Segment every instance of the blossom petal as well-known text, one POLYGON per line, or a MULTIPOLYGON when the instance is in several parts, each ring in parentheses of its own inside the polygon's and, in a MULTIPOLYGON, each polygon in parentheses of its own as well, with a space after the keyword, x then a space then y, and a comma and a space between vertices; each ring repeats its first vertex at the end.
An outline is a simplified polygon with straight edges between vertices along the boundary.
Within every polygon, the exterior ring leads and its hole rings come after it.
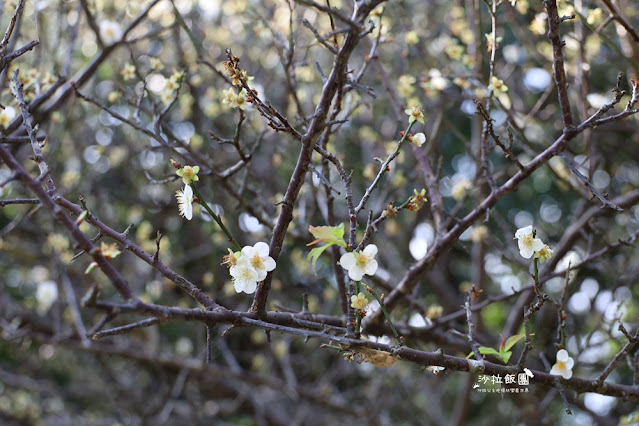
POLYGON ((515 234, 515 238, 520 238, 523 236, 532 234, 533 230, 532 224, 528 226, 523 228, 518 229, 515 234))
POLYGON ((560 368, 558 364, 554 364, 550 372, 551 375, 562 375, 563 377, 564 370, 561 368, 560 368))
POLYGON ((269 255, 264 261, 264 266, 266 271, 269 272, 275 269, 276 265, 276 263, 273 258, 272 259, 269 255))
POLYGON ((343 254, 340 259, 340 263, 343 268, 348 269, 353 268, 356 264, 356 259, 354 254, 350 252, 343 254))
POLYGON ((422 133, 417 133, 410 139, 410 143, 419 147, 421 147, 425 142, 425 135, 422 133))
POLYGON ((368 275, 374 275, 378 269, 378 265, 377 261, 373 259, 369 261, 366 265, 364 269, 365 274, 368 275))
POLYGON ((261 281, 265 279, 267 275, 267 271, 263 269, 258 269, 260 270, 255 270, 256 272, 256 281, 261 281))
POLYGON ((532 247, 535 252, 542 250, 544 246, 544 244, 541 239, 537 238, 534 238, 532 242, 532 247))
POLYGON ((376 245, 374 244, 369 244, 363 251, 363 252, 367 257, 372 258, 378 253, 378 249, 376 245))
POLYGON ((520 241, 519 247, 520 251, 520 255, 525 258, 528 259, 533 255, 534 251, 532 247, 525 245, 521 242, 520 241))
POLYGON ((249 281, 251 282, 247 282, 244 287, 244 292, 248 294, 251 294, 255 292, 256 290, 257 285, 257 281, 249 281))
POLYGON ((241 255, 246 257, 249 258, 253 257, 255 255, 255 251, 254 247, 250 246, 246 246, 241 249, 241 255))
POLYGON ((233 280, 233 284, 236 292, 238 293, 242 293, 244 288, 242 283, 241 280, 233 280))
POLYGON ((348 269, 348 274, 350 279, 354 281, 361 281, 361 278, 362 280, 364 274, 364 270, 360 267, 356 265, 348 269))
POLYGON ((253 247, 255 250, 260 256, 261 257, 265 257, 269 255, 269 245, 263 242, 257 242, 253 247))
POLYGON ((186 203, 184 206, 184 217, 188 220, 192 220, 193 215, 192 204, 190 203, 186 203))

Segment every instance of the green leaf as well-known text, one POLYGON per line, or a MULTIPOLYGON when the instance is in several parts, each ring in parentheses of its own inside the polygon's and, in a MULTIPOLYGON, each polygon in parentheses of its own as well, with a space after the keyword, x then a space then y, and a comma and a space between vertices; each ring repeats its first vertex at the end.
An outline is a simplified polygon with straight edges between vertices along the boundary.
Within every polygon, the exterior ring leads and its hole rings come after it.
POLYGON ((344 229, 344 225, 343 223, 338 226, 321 226, 315 227, 309 224, 309 232, 317 239, 307 244, 307 246, 313 245, 322 242, 326 242, 329 246, 332 245, 337 244, 346 249, 346 244, 343 238, 345 230, 344 229))
POLYGON ((327 244, 312 249, 307 258, 307 261, 311 264, 315 273, 316 265, 316 261, 325 250, 334 245, 338 245, 341 247, 346 248, 346 243, 343 238, 344 232, 344 225, 343 223, 338 226, 317 226, 319 227, 309 226, 309 232, 317 239, 307 244, 309 246, 323 242, 327 244))
POLYGON ((518 335, 514 335, 508 338, 505 343, 504 346, 504 351, 508 351, 509 350, 519 341, 526 336, 524 335, 526 334, 520 334, 518 335))
POLYGON ((308 255, 307 260, 312 266, 314 272, 315 272, 316 266, 316 262, 320 255, 328 248, 334 244, 328 244, 323 246, 312 249, 308 255))
POLYGON ((498 355, 499 357, 500 353, 498 351, 490 347, 485 347, 481 346, 477 349, 479 349, 480 354, 485 355, 498 355))
MULTIPOLYGON (((481 346, 477 349, 479 349, 479 353, 482 355, 495 355, 500 356, 500 353, 496 350, 490 347, 487 347, 481 346)), ((473 350, 466 358, 467 359, 472 358, 470 357, 474 356, 474 351, 473 350)))
POLYGON ((512 355, 512 352, 510 351, 505 351, 507 352, 503 352, 500 356, 504 362, 506 364, 507 364, 509 360, 512 355))

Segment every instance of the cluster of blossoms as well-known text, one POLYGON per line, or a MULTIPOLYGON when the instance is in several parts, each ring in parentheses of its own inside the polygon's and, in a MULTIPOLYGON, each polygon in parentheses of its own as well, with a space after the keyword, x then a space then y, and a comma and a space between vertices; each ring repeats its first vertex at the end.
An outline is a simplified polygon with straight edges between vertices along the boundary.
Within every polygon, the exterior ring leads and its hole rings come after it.
POLYGON ((543 263, 545 259, 552 257, 553 251, 548 245, 543 243, 540 238, 535 238, 532 225, 516 230, 515 237, 518 240, 518 244, 521 256, 527 259, 531 258, 534 254, 535 259, 539 259, 540 263, 543 263))
POLYGON ((246 71, 240 69, 239 66, 240 59, 236 56, 233 56, 229 61, 225 61, 224 64, 225 69, 230 77, 231 81, 234 86, 240 86, 244 83, 247 83, 254 78, 250 76, 249 77, 246 71))
POLYGON ((13 75, 16 70, 19 70, 18 79, 19 82, 22 87, 24 99, 26 103, 31 102, 38 95, 47 91, 58 79, 55 75, 48 72, 46 73, 42 73, 36 68, 27 68, 19 67, 17 63, 13 63, 8 67, 8 71, 7 75, 13 75))
POLYGON ((164 89, 161 95, 161 100, 164 104, 168 104, 172 102, 174 98, 176 92, 180 87, 186 76, 185 71, 175 71, 166 81, 164 89))
POLYGON ((414 195, 410 197, 409 202, 406 208, 411 211, 418 211, 424 204, 427 200, 426 195, 426 190, 422 189, 419 193, 414 188, 414 195))
POLYGON ((269 256, 269 246, 263 242, 259 242, 252 246, 244 246, 241 251, 237 252, 230 251, 229 255, 225 257, 225 263, 229 268, 229 272, 233 279, 234 287, 237 293, 244 292, 248 294, 254 293, 257 287, 257 283, 265 279, 268 273, 274 270, 276 266, 275 260, 269 256))
POLYGON ((232 108, 238 108, 242 110, 245 110, 247 103, 247 93, 245 89, 243 89, 237 94, 233 88, 228 89, 223 91, 224 95, 222 102, 229 105, 232 108))

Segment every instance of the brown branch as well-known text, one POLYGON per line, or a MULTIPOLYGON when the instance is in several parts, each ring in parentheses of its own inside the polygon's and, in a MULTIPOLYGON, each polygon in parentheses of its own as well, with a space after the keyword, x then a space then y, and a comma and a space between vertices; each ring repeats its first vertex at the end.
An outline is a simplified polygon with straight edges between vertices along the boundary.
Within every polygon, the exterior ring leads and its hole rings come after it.
POLYGON ((576 164, 574 164, 567 155, 563 152, 559 152, 558 155, 564 162, 568 167, 572 173, 576 176, 579 181, 589 189, 592 194, 598 198, 605 207, 619 211, 623 211, 623 209, 606 199, 591 183, 589 179, 580 172, 576 164))
POLYGON ((40 181, 30 176, 28 173, 9 151, 0 145, 0 157, 4 160, 5 164, 15 172, 23 183, 39 198, 42 203, 51 213, 71 234, 78 243, 81 248, 90 254, 95 261, 112 283, 123 299, 127 300, 134 299, 135 297, 128 284, 119 273, 91 242, 84 234, 70 217, 64 213, 54 200, 60 198, 56 191, 47 191, 41 186, 40 181))
POLYGON ((573 121, 568 93, 568 85, 564 68, 563 48, 564 44, 561 40, 559 28, 562 20, 558 15, 556 0, 544 0, 544 5, 547 11, 549 28, 548 37, 553 48, 553 73, 558 93, 559 101, 565 129, 569 129, 573 127, 573 121))
MULTIPOLYGON (((196 300, 206 308, 211 309, 219 306, 210 298, 200 289, 188 280, 175 272, 160 261, 154 261, 153 255, 149 254, 131 240, 127 238, 127 233, 121 233, 109 227, 94 216, 90 212, 85 220, 100 231, 104 235, 108 236, 118 242, 148 264, 160 272, 161 274, 175 283, 184 291, 196 300)), ((83 211, 81 207, 69 201, 63 197, 58 197, 57 203, 74 214, 79 216, 83 211)))
POLYGON ((601 0, 604 4, 611 14, 614 20, 616 20, 619 24, 625 28, 627 32, 631 35, 635 42, 639 43, 639 34, 636 29, 632 26, 624 16, 622 16, 613 3, 609 0, 601 0))
POLYGON ((639 329, 633 337, 626 331, 621 321, 619 325, 619 330, 625 334, 629 341, 624 346, 613 358, 610 362, 604 369, 596 381, 597 384, 601 386, 603 385, 605 380, 609 375, 616 367, 639 343, 639 329))
POLYGON ((101 36, 99 28, 92 13, 90 12, 89 7, 87 0, 80 0, 81 7, 87 19, 87 23, 94 34, 97 40, 100 47, 104 47, 104 43, 101 36))
POLYGON ((489 113, 479 101, 475 99, 475 104, 477 105, 477 109, 476 114, 480 115, 484 119, 486 132, 490 135, 493 140, 502 150, 506 154, 505 156, 513 161, 520 170, 522 170, 523 166, 516 157, 513 152, 511 148, 506 146, 499 138, 499 136, 495 134, 493 123, 494 119, 491 118, 489 113))
MULTIPOLYGON (((29 136, 0 136, 0 143, 17 144, 28 143, 32 142, 29 136)), ((42 136, 37 136, 36 139, 38 142, 42 142, 46 140, 46 136, 40 135, 42 136)))
POLYGON ((40 200, 36 198, 34 199, 18 198, 20 199, 0 199, 0 207, 3 207, 7 205, 22 204, 39 204, 40 200))
MULTIPOLYGON (((556 276, 563 275, 565 272, 550 274, 545 271, 553 271, 559 262, 574 245, 590 221, 597 217, 610 215, 616 211, 611 209, 603 209, 598 206, 593 206, 583 213, 565 230, 561 239, 553 248, 554 250, 553 257, 549 259, 544 263, 542 276, 556 276)), ((520 298, 511 308, 509 317, 504 328, 504 334, 515 334, 521 322, 524 306, 531 303, 533 295, 529 293, 523 293, 520 298)), ((633 190, 626 194, 613 199, 612 203, 621 207, 631 206, 639 202, 639 190, 633 190)), ((602 255, 610 249, 607 247, 593 254, 602 255)), ((582 261, 579 266, 587 265, 586 261, 582 261)), ((630 239, 635 238, 635 233, 628 238, 630 239)), ((578 265, 574 265, 571 269, 576 269, 578 265)))
MULTIPOLYGON (((281 211, 274 229, 270 244, 270 256, 277 260, 281 251, 287 229, 293 218, 293 209, 300 191, 305 181, 304 176, 308 170, 316 140, 324 126, 333 99, 345 77, 348 61, 359 40, 359 33, 357 28, 351 28, 344 43, 336 57, 332 70, 324 86, 312 120, 307 131, 302 137, 302 147, 283 199, 281 203, 281 211)), ((271 285, 273 273, 271 271, 256 291, 251 311, 264 314, 266 310, 266 304, 271 285)), ((357 12, 356 21, 362 22, 378 1, 374 1, 361 7, 357 12)))
MULTIPOLYGON (((516 366, 497 365, 487 361, 470 360, 444 354, 440 351, 431 352, 409 348, 405 346, 398 347, 391 345, 327 334, 322 328, 322 323, 311 323, 318 331, 301 329, 298 319, 292 314, 271 312, 265 313, 262 320, 255 313, 224 310, 207 310, 160 306, 137 301, 136 303, 112 305, 122 312, 149 314, 166 321, 182 321, 211 322, 229 324, 242 324, 276 332, 288 333, 308 338, 314 338, 340 345, 345 349, 352 348, 367 348, 385 352, 402 360, 424 366, 442 366, 448 370, 493 375, 515 374, 520 372, 516 366)), ((639 400, 639 389, 634 386, 606 383, 600 386, 595 382, 574 377, 560 382, 562 387, 579 392, 592 392, 629 399, 639 400)), ((545 372, 532 370, 534 375, 533 382, 551 387, 557 387, 556 377, 545 372)), ((97 306, 106 306, 109 304, 98 302, 97 306)), ((310 319, 315 316, 309 314, 310 319)))
POLYGON ((159 318, 150 318, 122 326, 109 329, 102 331, 97 332, 92 335, 92 340, 97 340, 105 337, 117 335, 127 333, 135 329, 150 327, 154 325, 158 324, 162 322, 159 318))
POLYGON ((474 356, 477 361, 482 362, 483 360, 481 353, 480 355, 479 347, 475 339, 475 328, 472 316, 471 306, 471 302, 481 293, 476 290, 474 284, 469 291, 466 300, 465 304, 466 316, 468 326, 468 330, 467 337, 473 351, 474 356))
POLYGON ((2 40, 0 42, 0 49, 5 49, 9 43, 12 34, 16 24, 19 14, 21 14, 25 4, 25 0, 20 0, 11 18, 2 40))
MULTIPOLYGON (((73 84, 80 87, 90 79, 95 73, 101 64, 106 60, 119 44, 119 42, 103 48, 100 52, 86 67, 76 74, 69 83, 66 84, 57 97, 41 109, 31 106, 30 111, 34 116, 36 120, 40 120, 59 110, 62 104, 71 98, 74 91, 73 84)), ((149 12, 160 0, 154 0, 124 29, 121 41, 125 40, 127 35, 137 27, 142 22, 149 12)), ((20 126, 21 120, 15 119, 6 130, 6 134, 10 134, 20 126)))

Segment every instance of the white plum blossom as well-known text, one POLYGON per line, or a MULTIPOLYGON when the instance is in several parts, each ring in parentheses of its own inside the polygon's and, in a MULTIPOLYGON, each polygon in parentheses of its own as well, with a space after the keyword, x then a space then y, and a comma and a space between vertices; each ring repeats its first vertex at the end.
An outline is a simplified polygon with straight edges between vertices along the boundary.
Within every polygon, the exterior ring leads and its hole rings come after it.
POLYGON ((538 238, 533 238, 533 229, 532 225, 528 226, 517 230, 515 234, 515 238, 518 239, 518 244, 521 256, 527 259, 531 258, 535 252, 541 251, 544 247, 544 243, 538 238))
POLYGON ((237 293, 244 292, 248 294, 254 293, 257 287, 258 277, 258 273, 250 264, 247 258, 241 258, 228 270, 233 278, 234 287, 237 293))
POLYGON ((122 31, 119 23, 112 21, 105 20, 107 21, 102 21, 99 25, 100 36, 105 44, 109 45, 119 41, 122 35, 122 31))
POLYGON ((58 289, 57 284, 53 281, 47 281, 39 284, 36 293, 36 298, 38 305, 38 311, 41 313, 46 313, 51 307, 58 297, 58 289))
POLYGON ((16 112, 14 108, 10 106, 6 107, 0 111, 0 127, 4 128, 8 127, 8 126, 16 115, 16 112))
POLYGON ((259 242, 252 246, 244 246, 240 252, 234 253, 230 250, 230 255, 225 257, 226 261, 223 263, 230 266, 229 272, 233 279, 234 287, 237 293, 244 292, 248 294, 255 292, 257 287, 257 283, 264 280, 269 272, 274 270, 276 266, 275 260, 269 256, 269 246, 263 242, 259 242))
POLYGON ((407 138, 407 139, 410 143, 416 146, 420 147, 424 144, 426 139, 424 133, 418 133, 414 135, 409 134, 407 138))
POLYGON ((572 368, 574 364, 573 358, 569 356, 568 352, 564 349, 562 349, 557 352, 556 358, 556 362, 553 366, 550 372, 551 375, 556 375, 561 376, 565 379, 570 379, 572 376, 572 368))
POLYGON ((360 281, 364 275, 374 275, 377 270, 378 266, 377 262, 374 258, 378 251, 376 245, 370 244, 361 252, 351 252, 343 254, 340 259, 341 266, 347 270, 350 279, 354 281, 360 281))
POLYGON ((184 217, 188 220, 191 220, 193 216, 193 210, 192 206, 193 200, 193 190, 189 185, 185 185, 184 189, 176 191, 176 195, 178 202, 179 211, 180 215, 184 217))
POLYGON ((551 258, 553 253, 553 250, 548 245, 544 245, 544 247, 540 250, 536 252, 535 253, 535 258, 539 259, 540 263, 542 263, 547 259, 551 258))
POLYGON ((239 260, 246 259, 250 267, 252 267, 257 273, 257 281, 263 281, 266 277, 267 273, 275 269, 276 263, 273 258, 269 256, 269 246, 263 242, 258 242, 253 247, 249 246, 245 246, 241 251, 241 255, 239 260))
POLYGON ((352 295, 351 298, 351 306, 355 309, 362 310, 367 306, 368 302, 368 301, 366 297, 363 292, 359 292, 358 295, 352 295))

